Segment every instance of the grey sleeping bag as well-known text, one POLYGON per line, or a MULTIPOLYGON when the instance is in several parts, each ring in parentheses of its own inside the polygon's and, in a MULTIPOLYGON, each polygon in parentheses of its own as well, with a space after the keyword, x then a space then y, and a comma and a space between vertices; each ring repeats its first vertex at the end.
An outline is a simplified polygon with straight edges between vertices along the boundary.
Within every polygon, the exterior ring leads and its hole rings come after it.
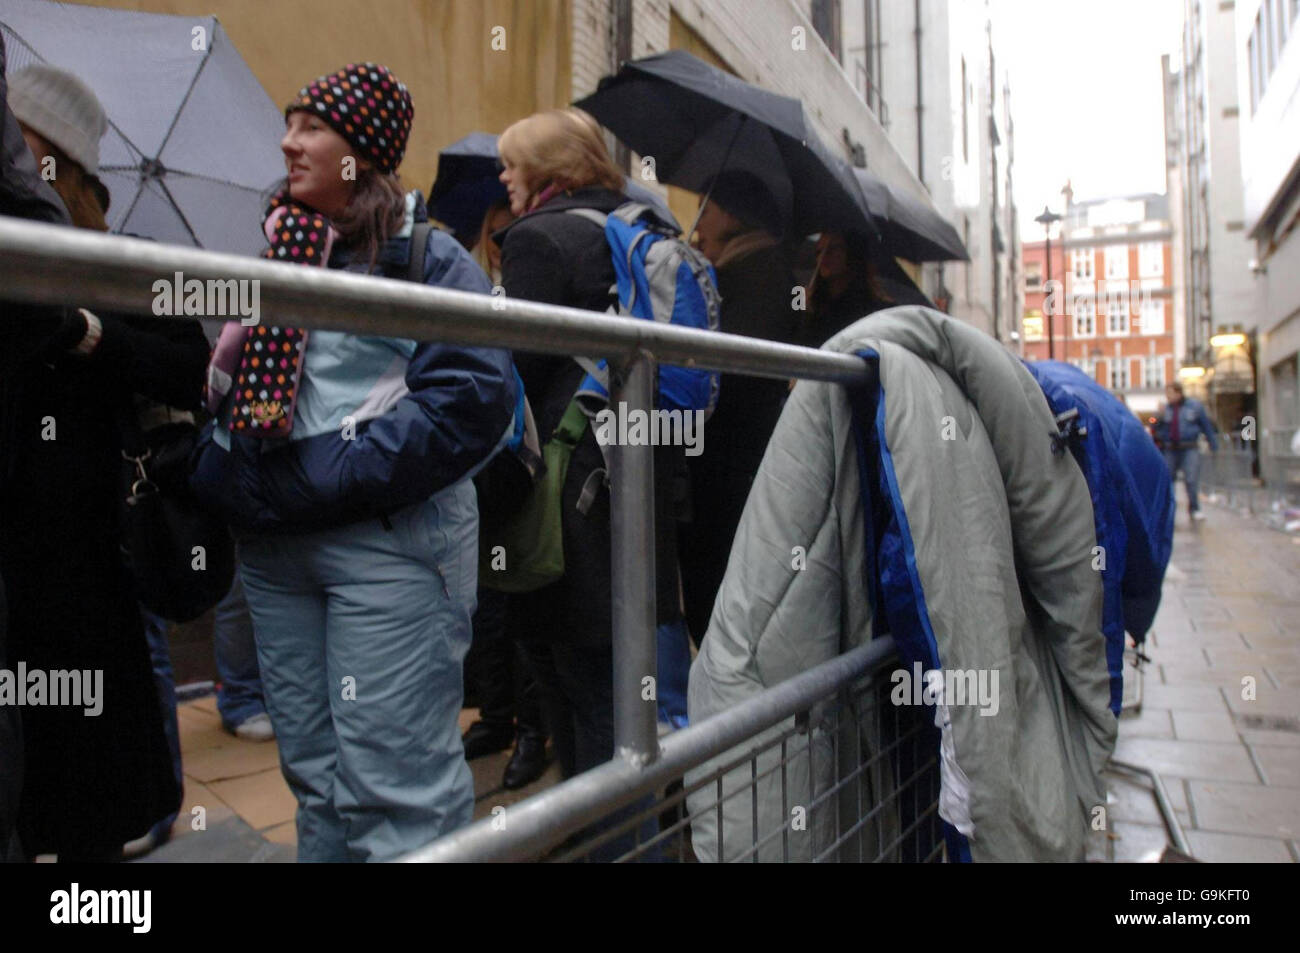
MULTIPOLYGON (((1037 384, 1015 357, 986 335, 928 308, 899 307, 867 316, 823 345, 830 350, 878 355, 882 463, 896 487, 899 522, 915 564, 916 606, 931 650, 941 669, 983 671, 987 686, 997 685, 996 704, 946 705, 941 814, 976 861, 1081 861, 1090 810, 1105 801, 1099 773, 1112 750, 1116 734, 1101 627, 1102 585, 1093 564, 1094 526, 1088 487, 1070 453, 1053 453, 1054 419, 1037 384)), ((792 391, 751 491, 701 650, 690 671, 689 708, 694 723, 872 638, 876 631, 864 579, 866 537, 851 399, 840 385, 802 381, 792 391)), ((831 740, 814 715, 811 737, 799 738, 786 769, 787 803, 783 806, 780 770, 758 782, 758 839, 797 819, 807 819, 758 851, 762 860, 780 860, 785 842, 793 860, 814 858, 835 839, 833 800, 800 815, 800 792, 826 790, 835 777, 831 740), (815 752, 816 777, 808 777, 807 744, 815 752)), ((725 802, 719 829, 714 783, 690 795, 695 852, 703 860, 732 859, 754 841, 749 763, 724 778, 724 790, 741 792, 725 802)), ((858 833, 866 857, 898 835, 899 817, 887 809, 858 833)), ((851 710, 867 758, 875 744, 877 711, 851 710)), ((886 800, 897 782, 887 770, 869 774, 869 800, 886 800)), ((739 753, 733 750, 688 775, 688 783, 739 753)), ((775 765, 779 750, 759 758, 759 773, 775 765)))

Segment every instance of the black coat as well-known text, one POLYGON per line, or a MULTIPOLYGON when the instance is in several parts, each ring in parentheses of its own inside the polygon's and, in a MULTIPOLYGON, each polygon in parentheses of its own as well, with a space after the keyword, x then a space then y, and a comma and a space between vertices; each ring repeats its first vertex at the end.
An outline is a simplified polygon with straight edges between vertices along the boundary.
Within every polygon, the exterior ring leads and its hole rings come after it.
MULTIPOLYGON (((121 558, 116 521, 121 463, 117 413, 137 393, 178 407, 198 406, 208 346, 198 322, 101 315, 103 338, 90 359, 65 353, 84 334, 84 321, 74 310, 0 302, 0 571, 8 603, 6 668, 102 670, 102 713, 88 718, 82 708, 22 707, 26 769, 18 826, 25 854, 56 852, 67 858, 107 856, 180 806, 180 795, 173 773, 142 623, 121 558)), ((18 128, 5 108, 0 212, 67 223, 66 212, 33 184, 12 138, 18 128)))
MULTIPOLYGON (((197 404, 208 345, 197 323, 101 315, 104 331, 100 349, 88 360, 53 352, 3 373, 0 407, 9 426, 0 447, 7 468, 0 494, 0 562, 9 600, 9 659, 39 669, 103 669, 103 713, 86 718, 79 709, 27 708, 23 710, 27 771, 19 831, 27 853, 108 850, 146 832, 153 823, 177 809, 179 802, 141 618, 120 553, 117 523, 121 440, 116 411, 138 393, 177 406, 197 404), (42 440, 43 421, 54 421, 55 440, 42 440)), ((11 327, 12 305, 0 305, 7 312, 0 320, 11 327)))
MULTIPOLYGON (((724 373, 721 378, 718 406, 706 426, 703 454, 689 459, 691 520, 680 528, 679 549, 687 623, 696 641, 704 636, 717 591, 726 569, 732 542, 751 486, 788 394, 788 381, 724 373)), ((799 314, 793 309, 795 281, 781 247, 771 246, 731 261, 716 271, 721 299, 721 331, 785 343, 799 343, 799 314)))
MULTIPOLYGON (((592 208, 607 214, 627 199, 621 194, 598 187, 557 196, 516 220, 495 236, 502 249, 502 280, 507 296, 604 312, 614 300, 610 292, 615 280, 610 250, 602 230, 591 221, 564 211, 571 208, 592 208)), ((612 631, 609 491, 602 488, 585 517, 575 509, 588 475, 605 464, 590 425, 572 456, 563 492, 564 578, 549 587, 511 600, 511 627, 515 635, 585 643, 609 642, 612 631)), ((684 455, 682 448, 661 447, 655 450, 656 541, 655 554, 658 615, 662 621, 675 616, 678 606, 674 501, 684 455)), ((585 373, 571 357, 518 352, 513 355, 544 442, 553 431, 585 373)))

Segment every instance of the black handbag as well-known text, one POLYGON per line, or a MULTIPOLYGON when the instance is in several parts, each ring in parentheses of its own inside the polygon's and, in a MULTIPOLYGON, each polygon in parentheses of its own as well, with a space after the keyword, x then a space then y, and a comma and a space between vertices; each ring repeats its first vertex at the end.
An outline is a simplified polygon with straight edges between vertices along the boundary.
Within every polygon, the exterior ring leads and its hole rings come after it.
POLYGON ((174 420, 142 432, 132 406, 119 413, 123 459, 120 522, 121 549, 139 602, 155 614, 174 622, 190 622, 214 606, 228 591, 234 577, 234 541, 225 523, 201 507, 189 486, 189 461, 200 431, 192 420, 174 420))

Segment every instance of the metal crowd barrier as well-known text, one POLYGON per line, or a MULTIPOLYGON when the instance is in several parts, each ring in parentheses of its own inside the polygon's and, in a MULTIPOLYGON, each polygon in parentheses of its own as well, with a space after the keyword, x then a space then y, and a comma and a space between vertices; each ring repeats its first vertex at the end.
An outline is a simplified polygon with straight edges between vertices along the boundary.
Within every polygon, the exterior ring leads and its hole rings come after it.
POLYGON ((1202 492, 1219 494, 1231 508, 1242 504, 1253 513, 1258 506, 1257 495, 1262 489, 1261 481, 1254 474, 1255 451, 1250 445, 1223 435, 1218 452, 1202 452, 1199 479, 1202 492))
MULTIPOLYGON (((687 858, 685 799, 713 785, 721 802, 743 794, 724 790, 723 779, 749 773, 751 785, 811 767, 827 743, 837 781, 828 791, 782 792, 809 812, 808 829, 835 833, 810 859, 933 860, 943 856, 937 813, 938 776, 923 710, 884 705, 871 674, 892 661, 893 643, 886 639, 856 649, 658 743, 656 701, 642 699, 642 678, 657 677, 654 606, 652 446, 617 446, 611 456, 615 760, 507 809, 506 822, 494 828, 491 817, 417 851, 414 860, 516 859, 537 856, 623 812, 586 842, 565 847, 572 856, 600 850, 633 834, 633 846, 618 859, 661 859, 670 848, 687 858), (689 782, 690 791, 673 782, 768 730, 762 744, 745 748, 689 782), (658 828, 641 843, 652 815, 658 828)), ((862 360, 846 355, 542 304, 218 253, 0 217, 0 298, 153 315, 157 281, 256 281, 264 323, 608 359, 612 402, 624 401, 629 411, 650 410, 656 361, 779 379, 798 378, 865 386, 870 372, 862 360)), ((755 820, 754 844, 741 855, 757 860, 779 835, 787 858, 794 833, 787 824, 761 844, 755 820)), ((185 314, 172 317, 239 317, 185 314)))

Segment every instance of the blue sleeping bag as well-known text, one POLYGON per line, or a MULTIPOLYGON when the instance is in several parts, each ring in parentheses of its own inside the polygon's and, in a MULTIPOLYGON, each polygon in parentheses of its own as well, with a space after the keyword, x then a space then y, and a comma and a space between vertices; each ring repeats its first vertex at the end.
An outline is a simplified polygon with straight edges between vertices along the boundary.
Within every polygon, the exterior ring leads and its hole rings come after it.
POLYGON ((1149 630, 1159 605, 1164 574, 1171 554, 1175 509, 1172 483, 1165 460, 1136 416, 1104 387, 1075 366, 1057 361, 1025 362, 1057 416, 1076 410, 1078 437, 1068 443, 1087 480, 1093 505, 1097 540, 1101 551, 1093 562, 1103 574, 1103 624, 1111 686, 1110 708, 1118 715, 1122 697, 1123 657, 1126 630, 1139 645, 1149 630))

